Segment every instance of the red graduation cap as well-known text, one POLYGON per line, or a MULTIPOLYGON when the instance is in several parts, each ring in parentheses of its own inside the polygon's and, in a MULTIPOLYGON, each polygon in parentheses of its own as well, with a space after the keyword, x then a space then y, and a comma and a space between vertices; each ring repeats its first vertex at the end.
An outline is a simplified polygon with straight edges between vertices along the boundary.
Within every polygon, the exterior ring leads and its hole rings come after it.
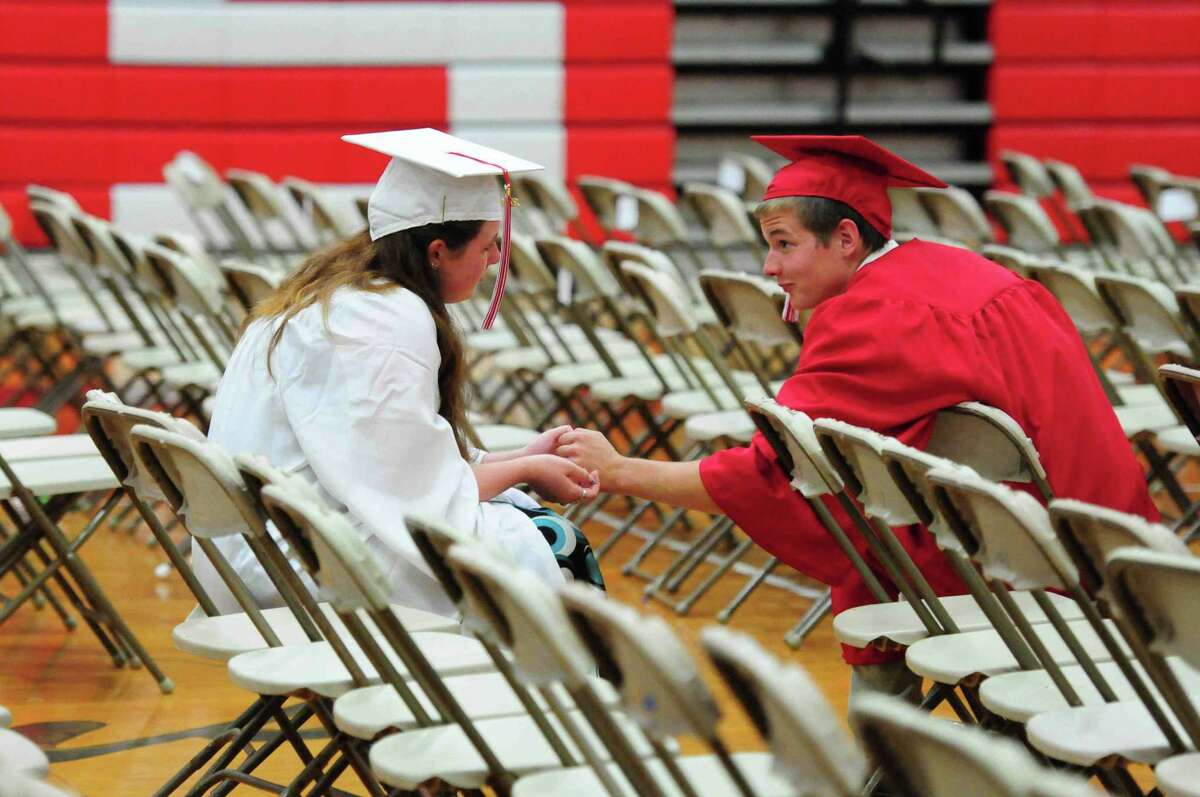
POLYGON ((892 209, 887 193, 887 187, 927 187, 946 188, 947 184, 916 166, 861 136, 793 135, 789 136, 752 136, 753 140, 792 161, 777 172, 764 193, 763 200, 794 196, 816 196, 843 202, 855 210, 880 233, 890 239, 892 230, 892 209))

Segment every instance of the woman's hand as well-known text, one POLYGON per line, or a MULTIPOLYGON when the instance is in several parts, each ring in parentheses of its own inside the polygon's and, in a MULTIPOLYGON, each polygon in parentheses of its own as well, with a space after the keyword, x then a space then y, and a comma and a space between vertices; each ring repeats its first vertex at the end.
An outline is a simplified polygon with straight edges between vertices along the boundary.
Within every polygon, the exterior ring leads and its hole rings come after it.
POLYGON ((558 456, 567 458, 582 468, 597 473, 600 487, 606 491, 613 491, 615 473, 624 458, 616 452, 610 441, 599 431, 584 429, 575 429, 560 435, 557 451, 558 456))
POLYGON ((546 454, 554 454, 559 444, 560 437, 565 433, 572 431, 573 427, 569 425, 563 425, 542 432, 525 446, 522 452, 522 456, 530 456, 546 454))
POLYGON ((564 458, 553 454, 539 454, 520 459, 524 467, 524 480, 540 495, 556 503, 567 504, 595 497, 598 493, 599 485, 595 474, 564 458))

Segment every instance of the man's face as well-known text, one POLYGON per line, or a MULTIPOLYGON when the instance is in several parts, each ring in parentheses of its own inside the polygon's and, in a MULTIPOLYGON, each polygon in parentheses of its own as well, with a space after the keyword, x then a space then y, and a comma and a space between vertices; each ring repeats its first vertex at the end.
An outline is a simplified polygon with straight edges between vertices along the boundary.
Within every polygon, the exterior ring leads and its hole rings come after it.
POLYGON ((810 309, 830 298, 844 292, 857 264, 853 259, 846 256, 840 230, 835 230, 828 244, 822 244, 816 236, 801 225, 792 209, 784 208, 760 217, 760 226, 769 247, 763 270, 764 275, 775 280, 789 295, 795 309, 810 309))

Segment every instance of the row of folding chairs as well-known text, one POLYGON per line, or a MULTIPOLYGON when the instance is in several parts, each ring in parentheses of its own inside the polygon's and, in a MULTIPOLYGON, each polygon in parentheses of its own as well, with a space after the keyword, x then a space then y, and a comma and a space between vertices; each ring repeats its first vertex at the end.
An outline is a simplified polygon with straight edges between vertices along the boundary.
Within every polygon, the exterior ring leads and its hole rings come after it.
POLYGON ((1130 176, 1148 205, 1144 208, 1096 196, 1078 169, 1069 163, 1052 159, 1040 160, 1023 152, 1002 151, 999 156, 1021 193, 1020 198, 1007 197, 1005 208, 991 208, 1006 231, 1009 244, 1032 254, 1059 256, 1091 269, 1151 278, 1174 285, 1194 279, 1200 256, 1194 239, 1177 244, 1156 212, 1162 189, 1189 185, 1186 178, 1178 178, 1151 167, 1132 165, 1130 176))
MULTIPOLYGON (((385 573, 345 515, 330 510, 306 482, 280 473, 258 458, 230 457, 182 421, 122 405, 113 397, 94 394, 84 410, 90 427, 102 429, 118 458, 135 501, 165 497, 240 603, 244 613, 194 618, 173 630, 176 645, 191 653, 226 660, 230 679, 256 697, 229 732, 194 759, 160 792, 168 793, 197 773, 200 787, 236 782, 272 788, 253 773, 281 744, 294 745, 305 765, 288 787, 323 794, 349 768, 371 795, 437 781, 457 789, 493 788, 497 793, 608 795, 859 793, 871 781, 872 757, 897 794, 952 794, 933 787, 948 757, 957 757, 956 771, 998 782, 996 794, 1029 794, 1031 759, 1014 745, 998 747, 980 731, 965 731, 885 699, 857 703, 851 716, 868 752, 846 737, 817 688, 798 667, 782 665, 746 636, 713 626, 701 635, 701 646, 762 735, 770 753, 735 753, 719 732, 720 713, 695 661, 664 621, 640 615, 585 586, 569 585, 558 593, 500 561, 501 553, 437 522, 409 517, 407 528, 461 614, 463 635, 447 631, 433 617, 389 605, 385 573), (235 536, 249 546, 278 589, 283 607, 261 611, 224 559, 220 542, 235 536), (310 750, 298 731, 314 715, 331 738, 321 750, 310 750), (233 758, 272 717, 279 728, 236 769, 233 758), (679 756, 677 737, 696 737, 711 751, 708 755, 679 756), (317 604, 288 559, 287 550, 329 604, 317 604), (281 711, 288 698, 304 701, 298 712, 281 711), (1003 750, 1006 766, 996 766, 995 749, 1003 750)), ((1039 794, 1078 794, 1079 782, 1043 772, 1039 794)))
MULTIPOLYGON (((993 436, 949 434, 958 418, 940 419, 928 448, 921 452, 874 432, 830 419, 814 420, 767 400, 755 406, 760 425, 799 492, 807 498, 879 602, 846 611, 836 617, 833 630, 841 643, 860 648, 884 644, 904 646, 908 669, 932 685, 924 699, 926 709, 947 702, 962 720, 1027 737, 1042 754, 1093 773, 1114 794, 1139 794, 1126 762, 1153 764, 1186 751, 1196 742, 1178 729, 1193 709, 1183 696, 1196 692, 1200 677, 1183 644, 1166 649, 1153 641, 1186 620, 1181 613, 1168 618, 1159 604, 1119 603, 1106 581, 1118 549, 1132 557, 1168 560, 1185 569, 1198 569, 1194 556, 1171 530, 1136 517, 1070 499, 1054 499, 1030 444, 1010 420, 985 407, 959 407, 957 413, 987 417, 994 425, 993 436), (968 595, 938 598, 895 535, 913 524, 924 526, 968 590, 968 595), (834 497, 850 517, 883 572, 876 576, 856 547, 820 506, 822 496, 834 497), (1141 724, 1106 726, 1078 743, 1088 710, 1117 718, 1118 705, 1141 724), (1106 738, 1110 746, 1092 757, 1096 738, 1106 738), (1030 481, 1030 490, 1017 490, 1000 483, 1030 481)), ((1194 757, 1172 763, 1159 782, 1166 793, 1193 793, 1197 765, 1194 757)), ((1200 372, 1190 372, 1182 389, 1195 408, 1200 372)), ((1178 611, 1195 596, 1178 597, 1178 611)))
POLYGON ((992 247, 984 253, 1012 270, 1045 286, 1059 301, 1084 339, 1102 384, 1112 402, 1127 437, 1147 461, 1151 475, 1164 488, 1181 515, 1180 524, 1188 524, 1195 511, 1189 497, 1174 472, 1182 461, 1200 456, 1200 449, 1167 395, 1155 365, 1165 361, 1193 367, 1200 363, 1200 293, 1194 285, 1177 285, 1173 290, 1156 280, 1092 272, 1055 259, 1032 256, 1008 248, 992 247))

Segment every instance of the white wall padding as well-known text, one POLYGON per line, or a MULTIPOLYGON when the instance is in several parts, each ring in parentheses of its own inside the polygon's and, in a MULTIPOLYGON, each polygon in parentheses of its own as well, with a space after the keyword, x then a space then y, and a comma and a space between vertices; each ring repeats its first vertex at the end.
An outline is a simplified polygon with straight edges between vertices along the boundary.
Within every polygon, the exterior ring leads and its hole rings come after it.
POLYGON ((285 64, 439 64, 463 62, 527 62, 562 61, 564 12, 559 2, 465 2, 461 3, 381 2, 255 2, 189 5, 148 2, 111 4, 109 12, 109 56, 112 63, 238 65, 285 64))
POLYGON ((489 65, 456 63, 448 66, 448 119, 452 125, 475 122, 528 122, 555 123, 562 119, 564 103, 564 70, 561 63, 489 65))

